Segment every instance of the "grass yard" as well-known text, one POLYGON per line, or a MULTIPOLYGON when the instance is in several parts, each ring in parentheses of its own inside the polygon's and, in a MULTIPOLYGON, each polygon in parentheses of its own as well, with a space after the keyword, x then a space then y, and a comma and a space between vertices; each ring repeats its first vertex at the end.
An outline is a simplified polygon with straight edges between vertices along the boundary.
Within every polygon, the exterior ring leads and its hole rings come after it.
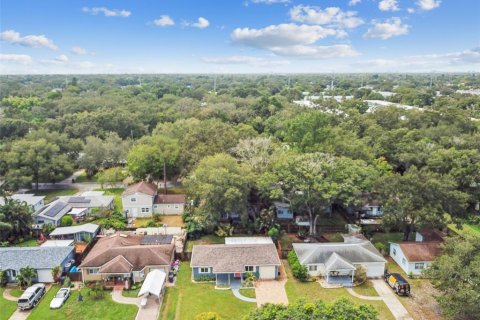
POLYGON ((105 188, 103 189, 95 189, 95 191, 104 191, 104 195, 113 195, 114 197, 114 203, 115 207, 119 212, 123 212, 123 206, 121 196, 124 190, 123 188, 105 188))
POLYGON ((377 292, 374 288, 372 283, 368 280, 361 285, 353 287, 353 290, 357 293, 361 295, 368 296, 378 296, 378 294, 377 292))
POLYGON ((14 245, 14 246, 19 247, 33 247, 38 246, 37 241, 36 239, 29 239, 24 241, 23 241, 14 245))
POLYGON ((373 234, 372 241, 370 241, 374 244, 378 242, 380 242, 384 244, 387 249, 389 245, 389 242, 397 242, 402 240, 403 238, 403 232, 377 232, 373 234))
POLYGON ((159 319, 164 320, 172 320, 176 319, 191 320, 200 313, 212 311, 219 314, 224 319, 241 319, 257 306, 256 304, 244 302, 234 297, 231 290, 218 290, 214 289, 214 284, 191 283, 191 270, 187 262, 180 265, 176 286, 167 288, 167 289, 159 319))
POLYGON ((12 301, 7 300, 3 298, 3 293, 5 289, 4 288, 0 288, 0 320, 5 320, 9 319, 16 309, 16 303, 12 301))
POLYGON ((124 290, 122 291, 122 295, 126 297, 130 297, 137 298, 138 296, 139 290, 140 292, 141 286, 143 284, 139 283, 141 284, 136 284, 137 288, 135 289, 128 290, 124 290))
POLYGON ((85 320, 99 319, 110 320, 116 320, 121 319, 130 320, 134 319, 138 310, 136 306, 132 305, 120 304, 113 302, 109 291, 105 291, 104 299, 99 300, 95 300, 88 295, 88 289, 82 289, 82 294, 84 298, 82 302, 77 301, 79 291, 73 291, 70 297, 62 308, 53 311, 49 307, 51 301, 61 286, 54 285, 47 293, 40 303, 32 312, 28 319, 31 320, 42 320, 46 319, 53 320, 62 320, 66 319, 85 320))
POLYGON ((45 196, 45 203, 48 203, 52 201, 58 196, 62 196, 75 195, 79 190, 75 188, 70 188, 66 189, 55 189, 37 190, 39 191, 32 190, 29 192, 33 192, 35 195, 40 196, 45 196))
POLYGON ((480 236, 480 226, 478 225, 472 224, 468 224, 466 223, 462 225, 462 229, 457 228, 454 224, 449 224, 448 227, 450 229, 456 233, 460 235, 464 234, 468 234, 480 236))
POLYGON ((75 180, 76 183, 94 182, 97 182, 97 178, 96 175, 92 176, 93 177, 88 177, 85 171, 78 176, 77 177, 75 180))
POLYGON ((395 319, 383 301, 368 301, 351 296, 344 288, 328 289, 322 288, 318 282, 300 282, 293 278, 288 262, 283 261, 287 274, 288 280, 285 287, 290 304, 302 298, 308 301, 322 300, 327 302, 331 302, 341 298, 346 298, 358 304, 369 304, 375 307, 378 313, 378 318, 384 320, 395 319))
POLYGON ((199 239, 195 240, 188 240, 187 242, 185 251, 190 252, 191 252, 194 245, 203 244, 221 244, 225 243, 225 238, 221 237, 219 237, 213 234, 214 235, 207 235, 203 236, 199 239))
POLYGON ((240 289, 240 294, 246 297, 251 298, 256 298, 256 296, 255 289, 240 289))
POLYGON ((22 295, 24 291, 19 288, 14 288, 10 290, 10 294, 15 297, 19 297, 18 298, 22 295))
MULTIPOLYGON (((159 226, 163 226, 165 224, 169 227, 183 227, 184 223, 182 219, 182 216, 174 215, 161 215, 161 219, 159 223, 158 221, 159 226)), ((138 228, 144 227, 151 221, 155 221, 151 218, 136 218, 135 221, 135 226, 138 228)))

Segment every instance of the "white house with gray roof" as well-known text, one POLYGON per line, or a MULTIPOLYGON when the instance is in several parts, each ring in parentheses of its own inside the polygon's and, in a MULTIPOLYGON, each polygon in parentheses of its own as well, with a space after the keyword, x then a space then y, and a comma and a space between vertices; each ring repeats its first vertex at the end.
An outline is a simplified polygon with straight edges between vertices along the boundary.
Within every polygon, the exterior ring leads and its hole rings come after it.
POLYGON ((12 247, 0 248, 0 271, 5 271, 6 273, 8 282, 15 282, 17 276, 22 268, 26 267, 30 267, 36 270, 37 276, 34 280, 36 282, 53 282, 52 269, 60 265, 62 271, 68 271, 66 270, 74 256, 74 246, 54 246, 52 247, 12 247))
POLYGON ((360 265, 364 266, 366 270, 366 274, 368 278, 377 278, 382 277, 384 273, 386 260, 368 240, 355 237, 345 237, 345 242, 317 243, 293 243, 293 248, 301 264, 306 266, 310 275, 316 277, 320 276, 324 277, 327 282, 332 283, 351 284, 355 273, 356 267, 360 265))
MULTIPOLYGON (((35 212, 43 207, 45 204, 44 202, 45 196, 36 196, 33 194, 24 194, 20 193, 18 194, 14 194, 8 198, 10 198, 14 200, 16 200, 20 202, 25 203, 33 209, 33 212, 35 212)), ((6 203, 3 197, 0 197, 0 206, 2 206, 6 203)))
POLYGON ((100 226, 96 224, 90 223, 85 224, 66 227, 58 227, 51 232, 49 236, 53 239, 70 239, 76 242, 84 242, 88 239, 88 243, 96 237, 100 230, 100 226))
POLYGON ((35 224, 40 228, 45 224, 50 224, 54 226, 60 226, 61 218, 73 208, 67 203, 59 200, 55 200, 55 201, 46 206, 39 210, 36 214, 35 220, 35 224))

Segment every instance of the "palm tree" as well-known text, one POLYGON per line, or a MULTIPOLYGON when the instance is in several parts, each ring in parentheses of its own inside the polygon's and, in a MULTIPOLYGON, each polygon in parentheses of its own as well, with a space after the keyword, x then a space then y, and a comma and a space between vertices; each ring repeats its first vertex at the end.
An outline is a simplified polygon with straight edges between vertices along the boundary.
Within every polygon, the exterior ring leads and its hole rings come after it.
POLYGON ((57 266, 52 269, 52 276, 55 282, 58 282, 59 279, 61 274, 61 267, 59 266, 57 266))
POLYGON ((0 207, 0 228, 1 232, 0 241, 10 240, 8 238, 13 238, 15 240, 26 235, 29 235, 33 221, 33 209, 24 202, 4 197, 5 204, 0 207))
POLYGON ((36 270, 31 267, 25 267, 20 269, 19 273, 17 276, 17 282, 19 286, 23 288, 28 287, 32 285, 33 279, 37 277, 37 273, 36 270))

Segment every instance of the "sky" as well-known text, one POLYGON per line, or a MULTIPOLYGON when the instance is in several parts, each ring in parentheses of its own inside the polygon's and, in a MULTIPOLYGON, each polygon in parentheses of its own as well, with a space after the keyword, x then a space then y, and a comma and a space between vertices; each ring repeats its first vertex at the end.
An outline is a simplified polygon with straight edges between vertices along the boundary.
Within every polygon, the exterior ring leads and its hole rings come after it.
POLYGON ((52 0, 0 0, 0 74, 83 74, 116 73, 334 73, 359 72, 480 72, 480 0, 234 0, 112 0, 106 1, 52 0))

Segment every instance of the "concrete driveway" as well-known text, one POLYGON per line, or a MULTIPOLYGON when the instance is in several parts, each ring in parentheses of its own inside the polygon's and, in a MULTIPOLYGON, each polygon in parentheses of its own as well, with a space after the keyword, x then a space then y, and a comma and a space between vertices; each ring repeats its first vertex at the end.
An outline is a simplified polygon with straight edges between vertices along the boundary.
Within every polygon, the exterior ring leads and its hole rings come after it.
POLYGON ((364 296, 357 293, 351 288, 347 288, 347 290, 351 295, 361 299, 368 300, 383 300, 393 315, 397 320, 414 320, 399 300, 393 290, 386 284, 384 280, 379 279, 375 279, 371 281, 379 296, 364 296))
MULTIPOLYGON (((9 320, 26 320, 31 313, 33 309, 25 310, 23 311, 19 309, 15 309, 17 310, 10 316, 9 320)), ((9 291, 5 290, 4 293, 4 298, 8 299, 6 300, 16 301, 19 299, 10 295, 9 291), (7 293, 6 295, 5 293, 6 291, 7 293)), ((46 290, 44 295, 39 302, 39 303, 44 299, 46 294, 51 287, 51 285, 46 285, 46 290)))
POLYGON ((288 298, 286 293, 285 286, 286 280, 272 280, 270 281, 260 281, 256 282, 255 289, 257 305, 259 307, 264 304, 268 303, 283 304, 288 305, 288 298))

